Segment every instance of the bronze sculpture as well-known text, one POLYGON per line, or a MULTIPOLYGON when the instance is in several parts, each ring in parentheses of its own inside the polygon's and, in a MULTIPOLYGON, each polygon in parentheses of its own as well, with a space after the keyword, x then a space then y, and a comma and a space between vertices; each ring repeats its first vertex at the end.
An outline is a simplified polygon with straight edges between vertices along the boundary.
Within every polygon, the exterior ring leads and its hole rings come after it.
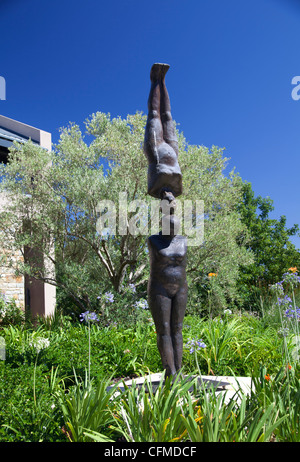
POLYGON ((169 205, 169 210, 162 216, 162 231, 148 238, 148 245, 150 260, 150 275, 148 283, 148 303, 155 323, 157 335, 157 344, 166 376, 175 376, 181 368, 183 348, 182 329, 187 299, 186 263, 187 245, 187 238, 177 234, 180 224, 175 213, 176 204, 175 197, 182 195, 182 176, 178 161, 178 144, 173 119, 172 121, 170 102, 165 83, 165 75, 170 66, 166 64, 156 63, 152 66, 150 74, 151 86, 148 102, 148 117, 145 132, 144 151, 149 163, 148 172, 148 194, 160 199, 169 205), (167 224, 168 232, 164 231, 164 224, 167 224))

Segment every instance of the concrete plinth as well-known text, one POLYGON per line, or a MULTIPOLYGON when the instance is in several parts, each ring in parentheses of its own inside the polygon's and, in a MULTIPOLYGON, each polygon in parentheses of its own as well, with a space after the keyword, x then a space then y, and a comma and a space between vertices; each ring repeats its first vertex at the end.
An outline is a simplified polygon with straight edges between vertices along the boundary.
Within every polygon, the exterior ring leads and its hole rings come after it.
MULTIPOLYGON (((189 376, 192 382, 196 377, 199 388, 203 387, 208 393, 210 389, 214 389, 215 395, 224 394, 224 400, 227 404, 233 397, 238 403, 240 400, 242 395, 249 395, 253 389, 253 386, 251 377, 218 376, 195 376, 189 376)), ((147 376, 124 381, 119 383, 118 390, 119 390, 118 394, 125 390, 125 387, 131 387, 134 383, 136 387, 141 388, 145 383, 146 391, 147 389, 147 384, 151 382, 151 387, 154 393, 162 380, 162 373, 157 373, 155 374, 151 374, 147 376)), ((191 386, 190 392, 194 392, 194 386, 191 386)), ((183 378, 188 378, 188 376, 183 376, 183 378)))

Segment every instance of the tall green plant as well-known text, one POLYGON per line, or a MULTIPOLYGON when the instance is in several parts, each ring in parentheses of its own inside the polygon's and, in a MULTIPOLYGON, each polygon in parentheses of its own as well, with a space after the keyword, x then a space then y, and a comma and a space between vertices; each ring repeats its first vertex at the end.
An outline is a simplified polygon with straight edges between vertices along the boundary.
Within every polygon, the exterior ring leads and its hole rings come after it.
POLYGON ((140 388, 133 380, 132 386, 126 387, 119 402, 117 416, 115 420, 117 430, 123 435, 128 442, 172 442, 177 441, 184 430, 181 414, 186 412, 186 398, 188 391, 194 384, 188 380, 178 377, 172 382, 172 378, 165 378, 163 374, 156 389, 148 377, 145 378, 145 381, 140 388))
POLYGON ((203 330, 203 337, 207 346, 204 351, 204 355, 207 365, 208 373, 214 373, 215 366, 220 366, 224 360, 237 351, 238 347, 238 334, 241 329, 241 325, 238 318, 233 318, 228 320, 225 316, 224 320, 219 318, 214 318, 213 320, 209 320, 203 330))
POLYGON ((300 385, 299 372, 294 368, 290 366, 286 366, 281 368, 277 373, 267 373, 267 369, 264 367, 261 368, 259 374, 253 376, 254 392, 251 397, 253 405, 263 409, 273 405, 275 410, 280 421, 274 430, 274 435, 278 441, 300 442, 300 436, 299 430, 300 422, 300 385))
POLYGON ((118 385, 111 387, 111 379, 100 380, 96 384, 94 380, 90 380, 87 374, 83 380, 79 379, 75 374, 75 385, 66 390, 61 391, 57 396, 59 405, 62 411, 65 424, 65 431, 70 441, 75 442, 84 442, 91 441, 90 433, 97 432, 98 436, 102 438, 102 441, 111 441, 108 435, 110 434, 109 425, 113 424, 112 410, 115 405, 115 400, 113 396, 118 385))
POLYGON ((251 398, 245 394, 240 385, 234 396, 227 402, 226 392, 218 393, 214 388, 210 388, 209 391, 202 391, 196 407, 190 396, 187 397, 189 404, 189 411, 187 415, 181 417, 185 426, 185 432, 190 442, 262 442, 269 441, 272 437, 274 432, 286 418, 286 415, 279 418, 275 403, 269 404, 263 408, 252 404, 251 398))

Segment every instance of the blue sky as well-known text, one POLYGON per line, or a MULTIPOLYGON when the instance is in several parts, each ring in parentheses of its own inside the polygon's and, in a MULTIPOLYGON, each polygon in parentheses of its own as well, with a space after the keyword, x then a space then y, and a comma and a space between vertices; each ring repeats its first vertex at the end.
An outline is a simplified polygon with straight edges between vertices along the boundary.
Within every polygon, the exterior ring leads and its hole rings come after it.
MULTIPOLYGON (((252 183, 255 194, 274 199, 274 219, 286 214, 288 227, 299 222, 300 130, 300 101, 292 98, 292 77, 300 75, 300 0, 151 0, 112 0, 105 2, 101 0, 0 0, 0 75, 6 80, 6 101, 0 101, 0 114, 19 120, 52 133, 53 143, 58 140, 60 127, 65 126, 71 121, 80 124, 95 111, 110 112, 113 117, 141 111, 146 113, 149 88, 149 72, 153 62, 168 62, 171 67, 167 76, 167 84, 171 99, 173 117, 190 143, 208 146, 216 145, 225 148, 225 155, 231 158, 229 168, 235 167, 243 179, 252 183)), ((293 242, 300 248, 300 238, 292 238, 293 242)))

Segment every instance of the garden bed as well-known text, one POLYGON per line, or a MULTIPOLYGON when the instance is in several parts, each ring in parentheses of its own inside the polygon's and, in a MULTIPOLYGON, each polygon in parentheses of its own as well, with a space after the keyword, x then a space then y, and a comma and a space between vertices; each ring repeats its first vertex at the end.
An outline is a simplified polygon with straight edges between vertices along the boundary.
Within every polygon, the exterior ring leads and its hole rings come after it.
POLYGON ((217 389, 205 394, 198 394, 196 402, 191 400, 190 383, 179 380, 174 389, 174 398, 172 390, 164 385, 146 393, 145 387, 130 386, 121 392, 117 400, 110 399, 115 389, 107 391, 107 387, 116 386, 121 379, 128 384, 153 374, 158 379, 161 373, 161 364, 156 345, 156 336, 153 324, 146 320, 130 327, 116 325, 105 327, 75 323, 63 316, 52 323, 42 323, 35 327, 23 324, 4 326, 0 330, 6 345, 6 359, 0 362, 0 441, 119 441, 124 438, 128 441, 272 441, 299 441, 300 390, 299 381, 299 364, 295 352, 292 330, 287 337, 280 334, 280 325, 265 316, 260 318, 247 314, 236 313, 217 317, 213 319, 205 319, 194 316, 186 316, 183 332, 184 343, 183 372, 185 376, 201 376, 205 379, 231 381, 231 377, 248 377, 252 382, 256 393, 242 393, 238 402, 229 389, 224 393, 217 389), (143 400, 144 411, 136 403, 143 400))

